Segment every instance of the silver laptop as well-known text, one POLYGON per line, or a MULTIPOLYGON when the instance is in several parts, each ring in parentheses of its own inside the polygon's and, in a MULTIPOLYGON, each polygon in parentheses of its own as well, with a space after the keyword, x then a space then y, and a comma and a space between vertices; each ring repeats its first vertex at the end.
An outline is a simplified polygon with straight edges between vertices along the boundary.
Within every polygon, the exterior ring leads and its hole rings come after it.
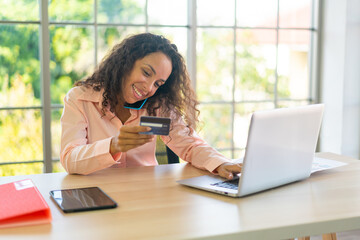
POLYGON ((255 193, 297 181, 308 178, 311 174, 312 164, 316 147, 321 124, 324 107, 323 103, 293 108, 282 108, 278 109, 254 112, 251 119, 245 155, 243 161, 242 173, 237 177, 230 181, 214 175, 208 175, 187 179, 179 180, 178 183, 188 186, 226 195, 234 197, 240 197, 255 193))

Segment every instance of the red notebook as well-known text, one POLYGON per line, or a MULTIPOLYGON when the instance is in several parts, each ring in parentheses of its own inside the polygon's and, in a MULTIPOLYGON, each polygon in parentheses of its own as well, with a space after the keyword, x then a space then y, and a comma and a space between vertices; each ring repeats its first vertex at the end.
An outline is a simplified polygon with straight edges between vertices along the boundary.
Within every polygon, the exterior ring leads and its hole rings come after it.
POLYGON ((45 223, 49 223, 52 219, 50 209, 43 197, 36 187, 30 179, 26 179, 19 181, 0 185, 0 228, 14 227, 19 226, 32 225, 45 223))

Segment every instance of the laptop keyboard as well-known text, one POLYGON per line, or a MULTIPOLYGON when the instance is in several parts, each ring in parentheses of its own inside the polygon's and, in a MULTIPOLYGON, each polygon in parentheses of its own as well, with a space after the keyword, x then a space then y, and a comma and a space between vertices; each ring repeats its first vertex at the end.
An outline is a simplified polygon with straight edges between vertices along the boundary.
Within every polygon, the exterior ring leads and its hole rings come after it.
POLYGON ((239 178, 235 178, 237 179, 230 180, 219 182, 212 184, 210 184, 214 186, 221 187, 230 189, 234 189, 234 190, 238 189, 239 178))

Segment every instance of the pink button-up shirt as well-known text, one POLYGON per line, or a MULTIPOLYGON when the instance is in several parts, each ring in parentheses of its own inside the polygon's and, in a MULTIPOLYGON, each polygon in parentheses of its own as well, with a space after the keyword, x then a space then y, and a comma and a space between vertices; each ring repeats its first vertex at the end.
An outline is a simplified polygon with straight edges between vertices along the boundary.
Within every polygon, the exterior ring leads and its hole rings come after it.
MULTIPOLYGON (((68 173, 87 174, 109 167, 122 167, 141 166, 158 165, 155 155, 156 139, 153 141, 131 150, 113 155, 109 153, 111 138, 119 133, 119 129, 123 126, 122 122, 111 112, 107 110, 105 117, 101 111, 103 98, 102 95, 103 91, 97 92, 91 88, 79 87, 73 87, 64 98, 64 108, 61 120, 62 131, 60 160, 63 166, 68 173)), ((169 136, 161 136, 161 138, 168 147, 182 159, 201 169, 205 169, 212 172, 221 164, 230 161, 211 147, 193 131, 189 136, 189 130, 181 119, 180 121, 173 122, 169 136)), ((140 121, 140 116, 147 115, 146 109, 136 110, 130 109, 131 116, 123 125, 138 126, 140 121)))

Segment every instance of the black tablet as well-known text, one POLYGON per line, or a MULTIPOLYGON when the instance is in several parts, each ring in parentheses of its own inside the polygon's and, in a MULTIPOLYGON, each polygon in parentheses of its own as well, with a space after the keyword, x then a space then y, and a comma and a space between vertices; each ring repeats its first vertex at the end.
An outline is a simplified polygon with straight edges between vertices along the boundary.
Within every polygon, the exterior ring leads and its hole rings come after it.
POLYGON ((62 210, 62 211, 66 213, 84 211, 96 210, 100 209, 115 208, 117 207, 117 203, 113 200, 105 193, 98 187, 89 187, 85 188, 70 189, 56 190, 51 190, 50 195, 52 198, 62 210))

